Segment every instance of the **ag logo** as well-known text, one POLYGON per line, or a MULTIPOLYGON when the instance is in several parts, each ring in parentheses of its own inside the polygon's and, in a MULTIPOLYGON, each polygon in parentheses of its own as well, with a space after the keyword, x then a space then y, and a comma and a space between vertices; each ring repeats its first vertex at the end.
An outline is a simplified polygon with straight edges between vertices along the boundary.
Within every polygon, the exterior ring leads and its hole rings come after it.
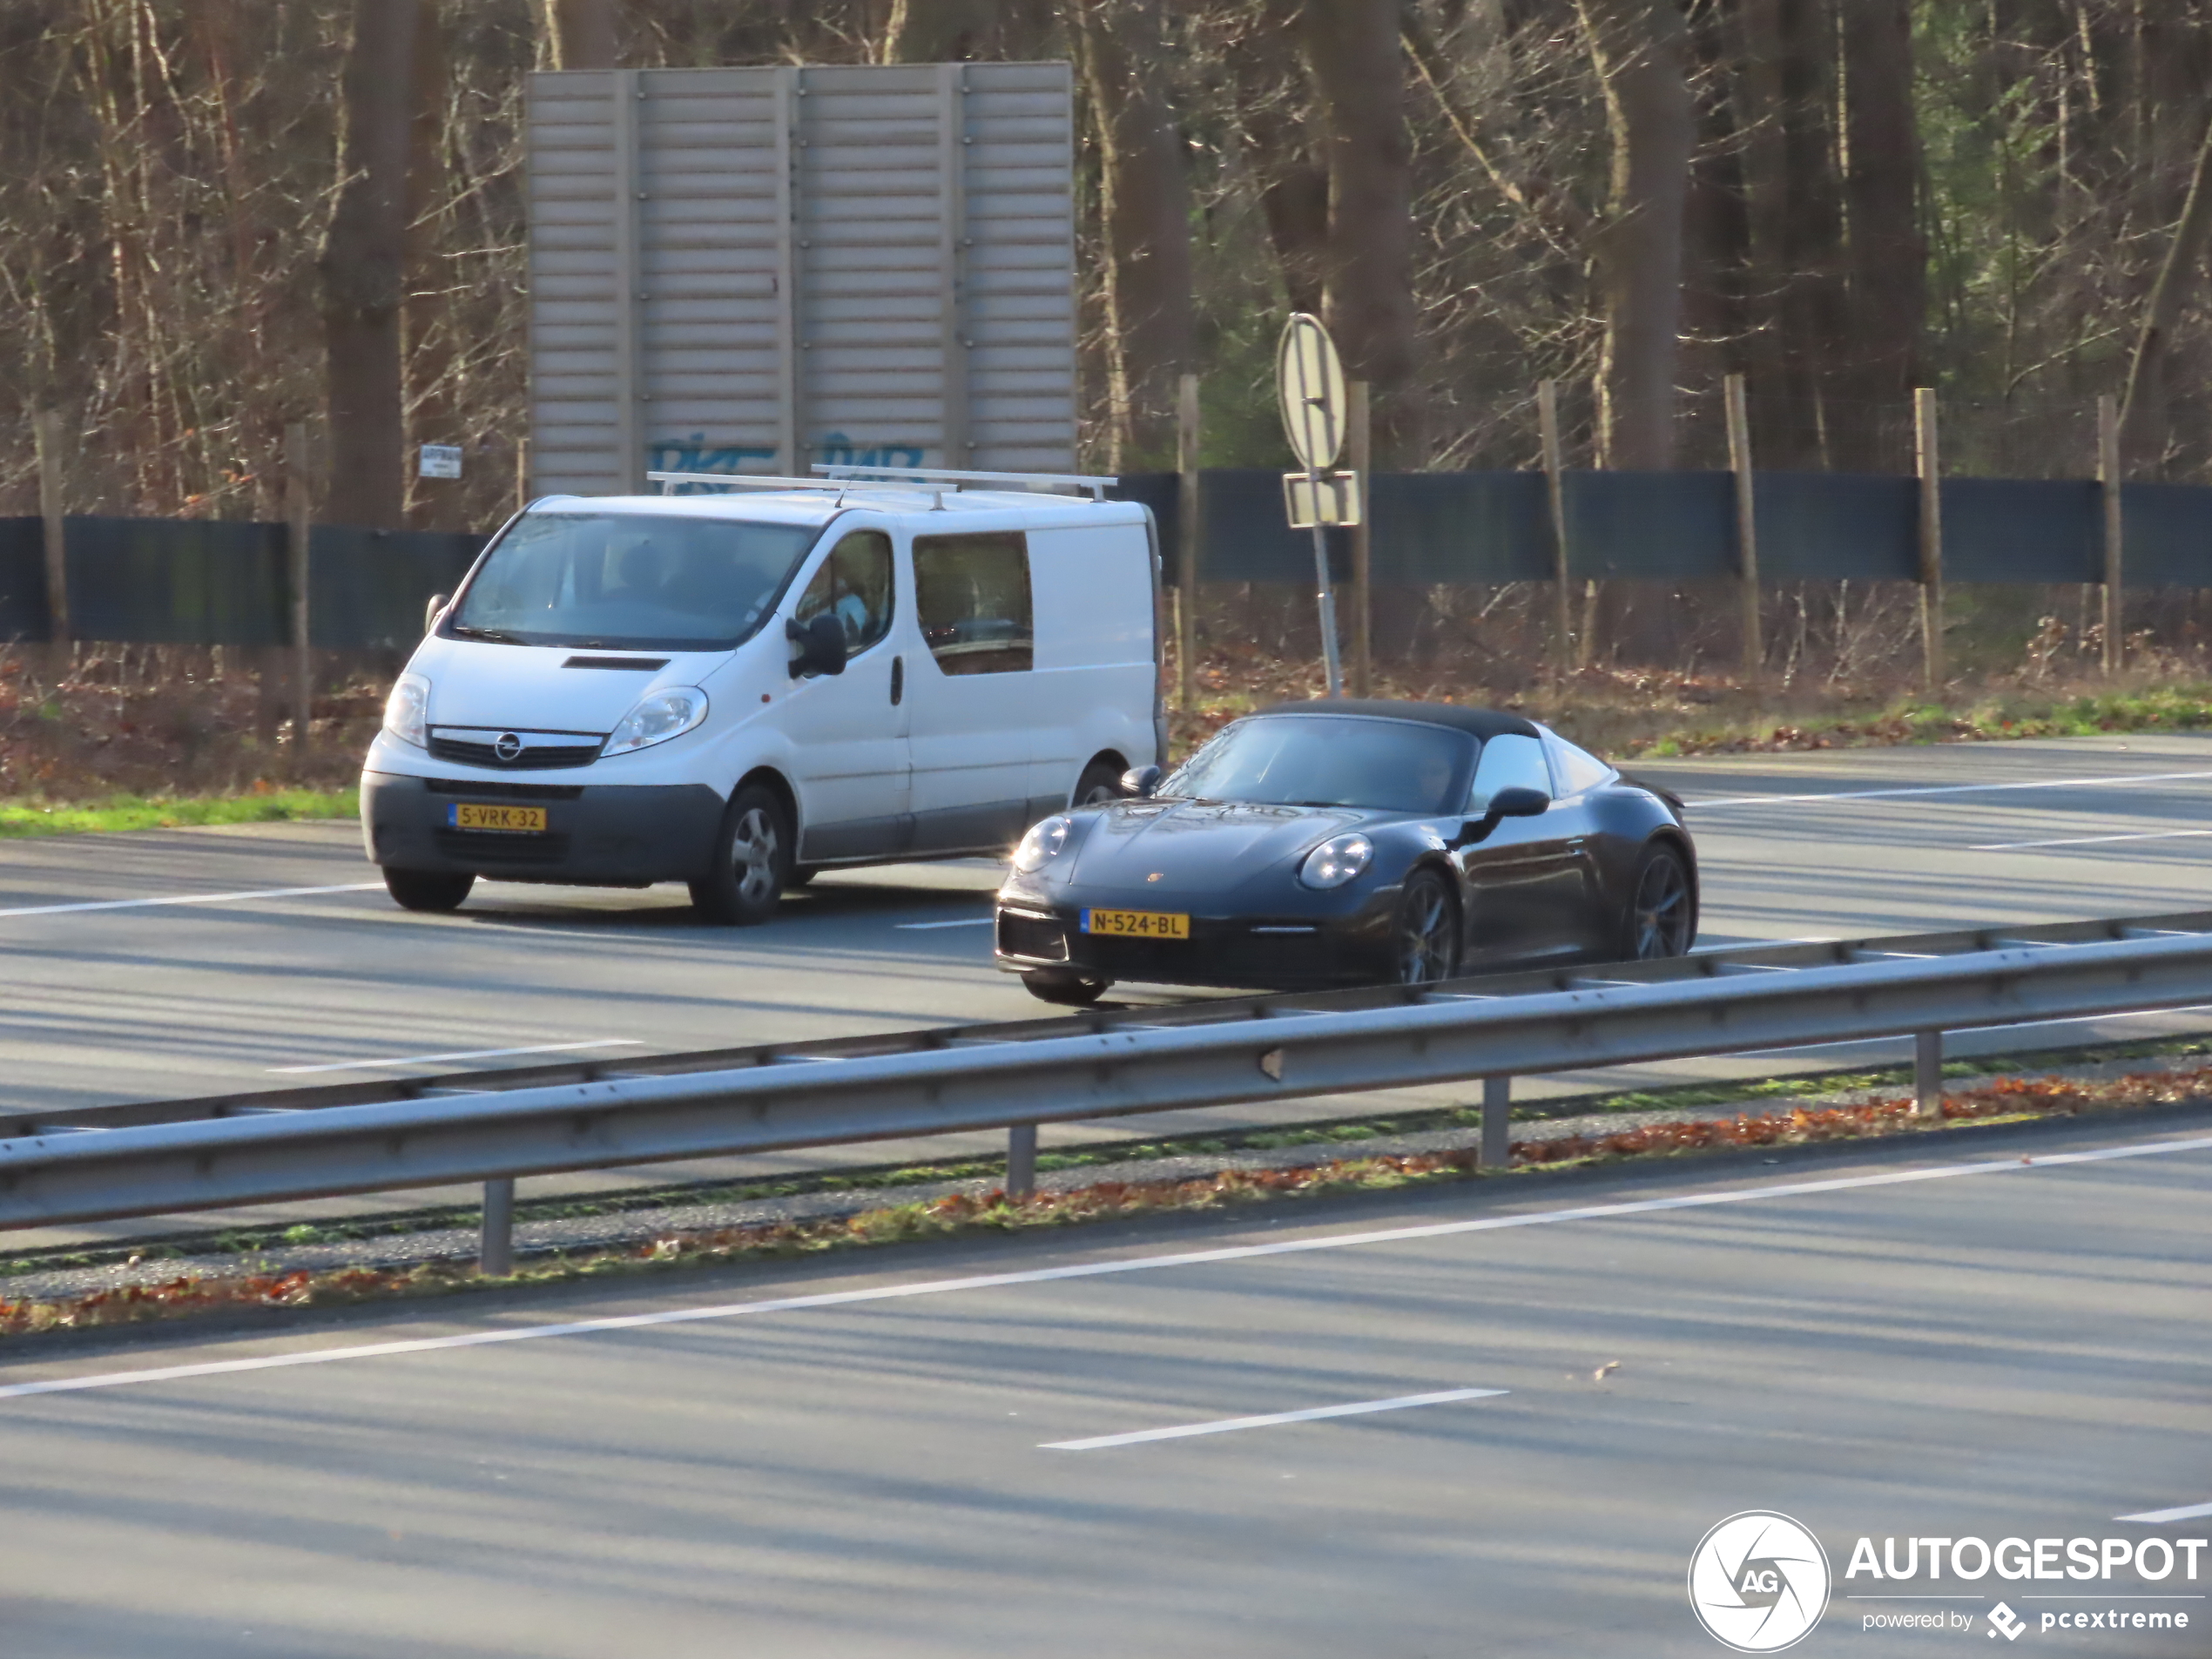
POLYGON ((1689 1593, 1693 1609, 1708 1633, 1733 1650, 1759 1654, 1776 1652, 1795 1644, 1815 1627, 1829 1602, 1831 1574, 1824 1550, 1810 1531, 1786 1515, 1754 1510, 1731 1516, 1710 1529, 1694 1551, 1689 1575, 1689 1593))

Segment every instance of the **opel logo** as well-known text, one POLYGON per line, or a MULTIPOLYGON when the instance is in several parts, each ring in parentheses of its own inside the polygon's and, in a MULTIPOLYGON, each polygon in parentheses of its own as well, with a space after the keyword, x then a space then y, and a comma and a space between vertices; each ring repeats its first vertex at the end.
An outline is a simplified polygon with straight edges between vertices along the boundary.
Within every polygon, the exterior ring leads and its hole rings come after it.
POLYGON ((500 761, 510 763, 516 760, 523 752, 523 745, 518 735, 509 732, 499 736, 493 745, 495 754, 500 761))

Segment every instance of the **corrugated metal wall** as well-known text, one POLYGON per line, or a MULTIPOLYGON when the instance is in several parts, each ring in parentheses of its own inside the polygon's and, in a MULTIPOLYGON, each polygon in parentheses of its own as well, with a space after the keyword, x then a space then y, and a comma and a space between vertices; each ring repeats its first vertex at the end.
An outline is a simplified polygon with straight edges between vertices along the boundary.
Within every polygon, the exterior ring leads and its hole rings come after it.
POLYGON ((530 78, 529 115, 533 479, 538 492, 599 493, 642 488, 647 469, 802 473, 815 462, 1069 471, 1076 442, 1072 85, 1067 64, 978 64, 924 66, 779 67, 540 73, 530 78))

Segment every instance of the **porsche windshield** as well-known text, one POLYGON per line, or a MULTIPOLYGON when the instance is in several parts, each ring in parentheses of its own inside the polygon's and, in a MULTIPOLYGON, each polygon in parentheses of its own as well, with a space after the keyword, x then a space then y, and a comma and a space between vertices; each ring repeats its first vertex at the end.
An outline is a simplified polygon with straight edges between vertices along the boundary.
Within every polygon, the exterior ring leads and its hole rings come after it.
POLYGON ((1157 788, 1159 795, 1273 805, 1351 806, 1418 814, 1447 813, 1462 797, 1475 745, 1467 735, 1447 727, 1392 719, 1298 715, 1253 718, 1233 725, 1184 762, 1157 788))
POLYGON ((469 586, 447 629, 458 636, 512 644, 692 651, 729 650, 751 636, 771 610, 819 533, 817 527, 649 515, 563 511, 529 513, 511 526, 469 586))

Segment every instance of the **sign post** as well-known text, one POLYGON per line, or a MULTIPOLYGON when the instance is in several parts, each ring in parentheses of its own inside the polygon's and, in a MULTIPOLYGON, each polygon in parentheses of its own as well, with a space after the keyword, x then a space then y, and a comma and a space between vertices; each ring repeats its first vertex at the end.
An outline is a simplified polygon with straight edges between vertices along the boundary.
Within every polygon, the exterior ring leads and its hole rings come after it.
POLYGON ((1325 526, 1358 524, 1362 516, 1357 474, 1332 471, 1342 447, 1347 426, 1348 395, 1341 364, 1331 338, 1318 319, 1299 312, 1289 320, 1278 348, 1278 393, 1286 435, 1304 469, 1284 475, 1286 512, 1291 527, 1312 529, 1318 612, 1328 695, 1336 698, 1343 694, 1334 601, 1328 563, 1325 526))

